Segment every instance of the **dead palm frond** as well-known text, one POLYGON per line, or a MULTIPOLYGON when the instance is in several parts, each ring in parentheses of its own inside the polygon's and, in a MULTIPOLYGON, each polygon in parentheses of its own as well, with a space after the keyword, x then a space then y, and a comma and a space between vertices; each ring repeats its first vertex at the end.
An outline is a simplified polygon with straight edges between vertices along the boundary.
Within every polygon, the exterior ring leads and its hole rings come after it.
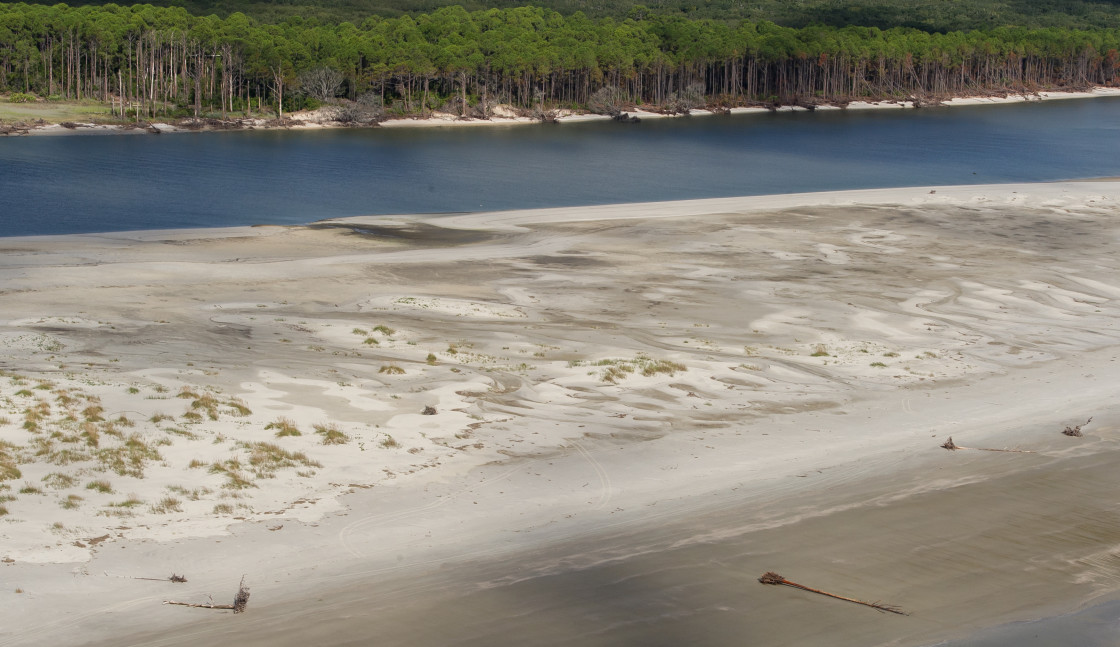
POLYGON ((805 586, 788 580, 774 572, 768 572, 759 577, 759 582, 772 585, 783 585, 841 600, 873 608, 880 611, 903 615, 910 615, 893 605, 884 604, 877 602, 867 602, 856 599, 838 595, 805 586))

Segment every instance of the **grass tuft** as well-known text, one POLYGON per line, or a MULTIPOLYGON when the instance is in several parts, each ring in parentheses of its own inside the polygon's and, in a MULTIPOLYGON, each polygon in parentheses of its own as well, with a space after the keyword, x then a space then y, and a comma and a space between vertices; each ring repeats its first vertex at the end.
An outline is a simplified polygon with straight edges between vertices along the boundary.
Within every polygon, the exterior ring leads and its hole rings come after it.
POLYGON ((168 496, 161 499, 159 503, 151 507, 151 512, 159 514, 167 514, 173 512, 182 512, 181 501, 174 497, 168 496))
POLYGON ((113 491, 112 487, 109 481, 102 479, 87 482, 86 489, 91 490, 95 490, 101 493, 111 494, 113 491))
POLYGON ((293 420, 285 417, 281 417, 265 426, 265 430, 277 430, 275 435, 278 437, 293 436, 301 436, 302 434, 293 420))

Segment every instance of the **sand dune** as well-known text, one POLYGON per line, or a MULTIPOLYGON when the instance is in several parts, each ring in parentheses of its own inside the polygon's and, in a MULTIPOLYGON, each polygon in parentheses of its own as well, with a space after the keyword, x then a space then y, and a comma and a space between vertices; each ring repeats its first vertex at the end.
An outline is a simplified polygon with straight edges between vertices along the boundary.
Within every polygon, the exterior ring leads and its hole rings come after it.
POLYGON ((3 464, 0 566, 7 598, 0 612, 0 644, 346 644, 376 631, 385 644, 662 644, 652 639, 712 632, 709 645, 748 633, 769 644, 920 644, 1010 620, 1073 610, 1120 592, 1120 524, 1109 495, 1108 458, 1116 454, 1120 341, 1119 181, 858 191, 411 218, 352 218, 309 226, 23 238, 0 240, 0 460, 3 464), (752 579, 773 568, 798 581, 903 605, 911 617, 879 617, 761 586, 752 579), (161 600, 232 596, 243 573, 254 594, 246 615, 162 606, 161 600), (963 446, 1031 449, 1037 454, 947 452, 937 447, 950 435, 963 446), (172 574, 187 574, 186 585, 135 579, 172 574), (1093 416, 1081 439, 1058 433, 1093 416))

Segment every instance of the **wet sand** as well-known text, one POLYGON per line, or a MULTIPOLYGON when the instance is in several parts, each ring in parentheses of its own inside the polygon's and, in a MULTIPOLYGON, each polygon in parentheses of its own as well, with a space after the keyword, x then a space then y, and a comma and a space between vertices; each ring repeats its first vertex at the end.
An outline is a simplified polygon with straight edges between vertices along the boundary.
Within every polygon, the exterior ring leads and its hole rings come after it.
MULTIPOLYGON (((2 574, 13 590, 0 614, 0 645, 370 644, 404 645, 627 644, 926 645, 1005 624, 1087 609, 1120 593, 1120 514, 1114 502, 1120 372, 1120 274, 1116 252, 1117 182, 905 189, 421 218, 355 218, 316 226, 4 240, 0 292, 4 305, 3 441, 44 445, 23 425, 27 404, 49 399, 51 414, 38 422, 60 432, 47 459, 22 451, 3 523, 2 574), (95 457, 62 464, 67 441, 66 398, 86 404, 95 396, 112 420, 123 412, 161 453, 138 479, 98 467, 95 457), (840 595, 898 605, 912 615, 899 616, 756 581, 765 570, 840 595), (253 594, 246 614, 163 606, 166 599, 224 602, 243 574, 253 594), (268 441, 317 463, 252 470, 251 443, 268 441), (345 444, 325 445, 312 425, 331 423, 348 436, 345 444), (1021 449, 1032 453, 941 450, 949 435, 960 446, 1021 449), (272 424, 283 415, 304 433, 280 437, 272 424), (229 488, 233 459, 254 487, 229 488), (186 585, 129 579, 187 573, 186 585), (83 487, 96 476, 112 482, 111 495, 83 487), (144 502, 119 515, 118 501, 129 492, 144 502), (1093 416, 1080 439, 1058 433, 1093 416), (203 392, 218 402, 211 417, 186 415, 207 409, 203 392), (178 511, 155 505, 170 493, 181 499, 178 511), (75 475, 73 485, 59 488, 58 471, 75 475), (176 421, 147 422, 157 408, 176 421)), ((119 442, 105 431, 102 449, 119 442)))

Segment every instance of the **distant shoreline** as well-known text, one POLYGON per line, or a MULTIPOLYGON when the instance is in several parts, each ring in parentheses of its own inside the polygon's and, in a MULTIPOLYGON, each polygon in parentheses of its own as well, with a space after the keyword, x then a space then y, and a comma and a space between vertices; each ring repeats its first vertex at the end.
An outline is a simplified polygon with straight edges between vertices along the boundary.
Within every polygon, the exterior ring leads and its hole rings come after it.
MULTIPOLYGON (((464 118, 448 113, 437 112, 426 118, 399 118, 386 120, 371 126, 353 126, 330 119, 329 111, 320 109, 315 111, 301 111, 292 113, 283 119, 265 118, 249 118, 230 120, 208 119, 146 122, 123 124, 38 120, 32 123, 0 121, 0 135, 12 136, 142 134, 255 130, 296 130, 502 126, 539 124, 541 120, 516 115, 510 110, 504 110, 497 116, 485 120, 464 118)), ((721 114, 754 114, 775 112, 914 109, 923 107, 993 105, 1055 100, 1098 98, 1120 96, 1120 88, 1098 87, 1088 91, 1044 91, 1035 93, 958 97, 923 105, 913 100, 855 101, 845 105, 823 104, 810 106, 784 105, 775 108, 756 106, 729 108, 721 114)), ((695 109, 686 114, 672 114, 636 109, 623 113, 639 120, 694 116, 712 116, 722 112, 705 109, 695 109)), ((611 117, 599 114, 562 111, 555 118, 555 123, 574 123, 590 121, 610 121, 611 117)))

